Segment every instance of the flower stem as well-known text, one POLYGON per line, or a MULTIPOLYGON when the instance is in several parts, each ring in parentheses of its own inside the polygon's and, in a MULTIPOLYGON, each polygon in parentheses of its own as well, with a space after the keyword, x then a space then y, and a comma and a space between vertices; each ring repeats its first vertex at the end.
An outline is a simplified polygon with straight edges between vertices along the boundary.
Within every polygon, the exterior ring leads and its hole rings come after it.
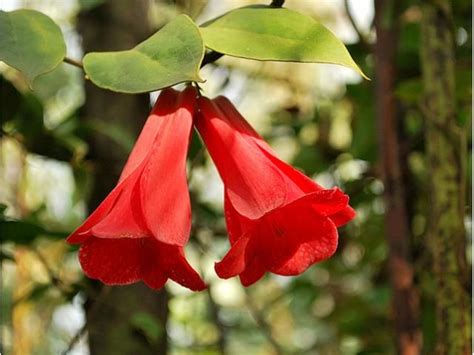
POLYGON ((83 64, 80 62, 67 57, 66 57, 62 60, 66 63, 77 67, 81 69, 82 70, 84 70, 83 64))
POLYGON ((273 0, 269 6, 271 7, 280 8, 282 7, 285 1, 286 0, 273 0))

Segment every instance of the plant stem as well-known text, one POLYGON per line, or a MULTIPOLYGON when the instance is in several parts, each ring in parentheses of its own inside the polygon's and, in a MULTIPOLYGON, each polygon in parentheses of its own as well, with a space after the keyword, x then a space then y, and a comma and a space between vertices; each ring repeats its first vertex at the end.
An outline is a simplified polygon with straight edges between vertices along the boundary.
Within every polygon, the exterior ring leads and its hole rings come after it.
POLYGON ((224 54, 222 53, 217 52, 213 51, 209 51, 211 52, 206 53, 201 64, 201 68, 208 64, 212 63, 216 61, 221 58, 224 54))
POLYGON ((286 0, 273 0, 269 6, 271 7, 280 8, 282 7, 285 1, 286 0))
POLYGON ((370 51, 372 50, 371 45, 368 40, 366 36, 362 32, 356 23, 349 6, 348 0, 344 0, 344 5, 347 16, 354 30, 357 34, 361 43, 364 47, 366 50, 370 51))
POLYGON ((262 314, 258 310, 248 292, 246 290, 246 305, 249 312, 252 317, 257 325, 259 329, 270 344, 274 348, 275 354, 280 355, 284 354, 285 352, 281 345, 277 342, 272 333, 271 326, 267 322, 262 314))
POLYGON ((72 65, 81 69, 82 70, 84 70, 83 64, 80 62, 67 57, 66 57, 62 60, 66 63, 72 65))

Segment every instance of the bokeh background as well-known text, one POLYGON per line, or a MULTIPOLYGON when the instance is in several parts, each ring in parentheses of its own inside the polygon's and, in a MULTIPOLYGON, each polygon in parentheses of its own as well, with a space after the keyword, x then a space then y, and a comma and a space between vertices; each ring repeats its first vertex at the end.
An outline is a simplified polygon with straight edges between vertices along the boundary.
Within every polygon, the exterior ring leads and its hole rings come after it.
MULTIPOLYGON (((422 99, 421 31, 422 1, 402 0, 378 24, 372 0, 287 0, 285 6, 315 17, 344 41, 356 61, 374 81, 365 81, 349 69, 328 65, 261 62, 225 57, 203 68, 203 91, 207 96, 226 95, 283 158, 327 188, 337 185, 351 196, 351 204, 358 212, 355 220, 340 230, 340 246, 332 259, 314 266, 302 275, 292 278, 269 275, 252 287, 244 289, 236 278, 222 281, 216 277, 212 265, 223 256, 228 247, 223 212, 223 186, 197 135, 193 137, 188 174, 193 206, 193 231, 186 253, 211 287, 205 292, 193 293, 171 282, 158 294, 139 284, 125 287, 104 287, 84 277, 77 261, 77 251, 63 240, 110 191, 158 93, 147 95, 121 95, 98 89, 85 80, 81 69, 65 64, 36 80, 33 92, 18 72, 0 62, 1 100, 0 178, 2 287, 1 292, 1 342, 3 354, 312 354, 391 354, 397 352, 397 314, 404 312, 391 302, 398 297, 390 279, 390 238, 387 226, 388 214, 383 153, 395 135, 404 213, 399 223, 406 223, 405 234, 399 237, 405 247, 411 293, 401 297, 409 299, 421 353, 432 354, 436 343, 436 319, 435 304, 437 293, 428 238, 430 203, 422 99), (384 85, 376 85, 385 69, 376 68, 379 53, 392 54, 396 69, 392 87, 394 105, 382 108, 388 112, 396 107, 394 131, 384 129, 376 109, 384 85), (379 44, 377 35, 382 30, 393 36, 379 44)), ((47 14, 60 24, 68 45, 68 57, 79 60, 88 51, 129 49, 180 13, 188 13, 198 24, 236 7, 256 3, 236 0, 1 0, 0 9, 34 8, 47 14)), ((471 261, 470 147, 471 115, 471 1, 453 1, 453 28, 456 56, 456 118, 462 130, 468 133, 465 156, 467 187, 461 257, 471 261)), ((464 284, 470 293, 470 281, 464 284)))

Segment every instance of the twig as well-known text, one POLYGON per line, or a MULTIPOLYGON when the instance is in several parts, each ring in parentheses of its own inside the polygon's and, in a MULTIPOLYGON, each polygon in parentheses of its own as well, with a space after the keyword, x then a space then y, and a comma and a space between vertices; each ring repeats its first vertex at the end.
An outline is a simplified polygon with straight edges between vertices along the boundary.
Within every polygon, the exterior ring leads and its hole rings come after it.
POLYGON ((280 8, 284 5, 285 0, 273 0, 269 6, 271 7, 280 8))
POLYGON ((211 293, 210 286, 207 291, 211 315, 213 319, 214 323, 219 331, 217 344, 222 355, 226 355, 227 353, 226 349, 227 337, 227 326, 224 324, 222 322, 219 315, 220 311, 220 307, 215 301, 211 293))
POLYGON ((77 67, 81 69, 82 70, 84 70, 83 64, 80 62, 70 58, 66 57, 62 60, 66 63, 77 67))
MULTIPOLYGON (((88 320, 92 319, 95 315, 98 309, 98 307, 102 302, 105 297, 109 294, 112 288, 108 286, 102 286, 102 287, 94 302, 91 306, 88 312, 88 320)), ((86 332, 88 327, 87 320, 84 324, 76 333, 71 339, 69 343, 67 348, 60 355, 67 355, 75 346, 80 339, 84 336, 86 332)))
POLYGON ((214 51, 209 51, 211 52, 206 53, 201 64, 201 68, 208 64, 212 63, 216 61, 222 57, 225 54, 214 51))
POLYGON ((367 38, 361 31, 357 24, 356 23, 354 18, 350 9, 348 0, 344 0, 344 5, 346 14, 354 30, 358 36, 361 43, 365 48, 366 50, 371 51, 372 51, 372 47, 367 38))
MULTIPOLYGON (((57 288, 62 294, 68 294, 71 290, 71 286, 66 284, 57 276, 49 265, 42 253, 37 250, 32 248, 31 251, 36 255, 38 259, 43 265, 51 281, 51 284, 57 288)), ((15 299, 12 303, 12 308, 14 308, 20 303, 28 299, 33 295, 34 289, 29 291, 15 299)))
POLYGON ((51 283, 59 289, 62 293, 66 293, 70 292, 71 288, 71 287, 65 284, 56 274, 49 265, 46 259, 40 251, 36 249, 32 249, 32 250, 36 255, 39 260, 40 260, 48 274, 51 280, 51 283))
MULTIPOLYGON (((226 349, 227 339, 227 327, 221 320, 219 315, 220 311, 220 307, 214 299, 211 292, 211 287, 210 284, 206 291, 207 291, 210 312, 213 320, 218 330, 218 336, 217 345, 222 355, 226 355, 227 353, 226 349)), ((205 252, 207 252, 211 249, 209 244, 198 237, 196 238, 198 246, 205 252)), ((201 271, 204 268, 201 261, 200 267, 201 271)), ((203 151, 203 149, 200 150, 203 151)))
POLYGON ((271 329, 269 325, 266 321, 261 313, 257 309, 247 291, 246 294, 246 299, 247 307, 252 317, 262 332, 262 333, 268 341, 273 347, 277 355, 282 355, 286 353, 282 348, 280 344, 274 339, 271 329))

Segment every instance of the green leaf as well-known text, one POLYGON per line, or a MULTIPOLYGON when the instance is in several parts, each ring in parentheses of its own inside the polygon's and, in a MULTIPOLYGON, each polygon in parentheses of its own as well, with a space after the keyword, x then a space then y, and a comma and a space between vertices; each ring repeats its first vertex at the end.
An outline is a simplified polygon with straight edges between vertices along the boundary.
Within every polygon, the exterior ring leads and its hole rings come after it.
POLYGON ((66 52, 66 47, 62 33, 59 27, 47 16, 37 11, 22 9, 10 12, 0 11, 0 60, 22 72, 25 76, 31 86, 34 80, 37 76, 48 72, 52 70, 62 62, 66 52))
POLYGON ((157 344, 159 341, 164 330, 162 325, 160 321, 155 317, 147 313, 142 312, 138 312, 133 315, 130 320, 132 326, 143 333, 151 344, 157 344))
POLYGON ((100 6, 105 3, 105 0, 79 0, 79 4, 81 9, 81 11, 88 11, 100 6))
POLYGON ((365 78, 367 78, 354 61, 343 43, 325 27, 310 17, 285 8, 271 8, 264 6, 250 6, 231 11, 216 19, 206 23, 200 28, 206 47, 218 52, 237 57, 259 60, 329 63, 342 65, 353 69, 365 78))
POLYGON ((0 220, 0 228, 1 242, 12 242, 23 245, 30 244, 40 235, 47 236, 53 239, 62 239, 67 237, 67 233, 51 231, 46 230, 40 226, 33 223, 27 221, 11 220, 0 220))
POLYGON ((97 86, 114 91, 128 93, 137 93, 153 91, 174 85, 178 83, 189 81, 203 81, 199 76, 198 72, 204 55, 204 49, 203 42, 197 27, 191 19, 185 15, 179 15, 151 37, 130 50, 114 52, 88 53, 84 58, 84 67, 88 76, 97 86))

